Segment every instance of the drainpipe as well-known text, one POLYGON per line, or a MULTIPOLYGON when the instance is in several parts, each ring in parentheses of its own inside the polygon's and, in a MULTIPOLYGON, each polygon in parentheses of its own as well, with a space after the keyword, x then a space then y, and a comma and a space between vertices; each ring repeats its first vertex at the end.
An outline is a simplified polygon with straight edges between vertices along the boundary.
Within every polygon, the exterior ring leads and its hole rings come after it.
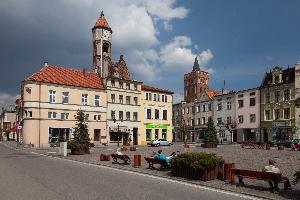
POLYGON ((39 126, 38 124, 39 130, 39 149, 41 144, 41 143, 40 139, 41 140, 40 132, 41 126, 40 128, 41 124, 40 126, 41 120, 40 122, 41 118, 41 111, 40 107, 42 106, 40 106, 41 100, 41 82, 39 82, 39 115, 38 122, 39 126))

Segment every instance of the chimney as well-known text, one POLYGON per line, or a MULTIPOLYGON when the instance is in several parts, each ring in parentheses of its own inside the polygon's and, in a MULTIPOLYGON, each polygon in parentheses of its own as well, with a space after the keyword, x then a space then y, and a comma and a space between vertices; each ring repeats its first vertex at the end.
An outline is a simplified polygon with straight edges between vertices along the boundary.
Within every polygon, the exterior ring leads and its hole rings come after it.
POLYGON ((44 61, 44 67, 47 67, 48 66, 48 62, 46 61, 44 61))
POLYGON ((84 67, 82 73, 83 71, 83 77, 86 78, 86 69, 84 67))

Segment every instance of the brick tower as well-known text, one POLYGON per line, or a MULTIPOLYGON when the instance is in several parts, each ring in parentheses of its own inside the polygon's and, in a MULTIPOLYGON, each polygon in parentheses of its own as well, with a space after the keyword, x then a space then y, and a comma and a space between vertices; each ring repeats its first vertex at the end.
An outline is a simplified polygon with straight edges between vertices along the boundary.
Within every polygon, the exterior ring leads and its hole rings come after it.
POLYGON ((201 72, 200 67, 196 56, 194 63, 192 72, 188 73, 184 75, 184 100, 187 102, 191 102, 200 97, 200 94, 204 91, 208 89, 209 85, 209 73, 204 71, 202 71, 201 72))

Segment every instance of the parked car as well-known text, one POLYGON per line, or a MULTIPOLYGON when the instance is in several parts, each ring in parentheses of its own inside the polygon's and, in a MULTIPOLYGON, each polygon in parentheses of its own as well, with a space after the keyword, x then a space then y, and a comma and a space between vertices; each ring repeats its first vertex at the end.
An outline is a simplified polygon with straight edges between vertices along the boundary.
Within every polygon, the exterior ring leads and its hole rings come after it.
POLYGON ((59 138, 57 137, 51 137, 49 141, 50 147, 55 147, 59 146, 59 138))
POLYGON ((297 144, 300 142, 300 139, 293 139, 291 140, 277 140, 269 141, 268 143, 272 145, 270 146, 276 147, 281 146, 290 148, 292 143, 297 144))
POLYGON ((169 146, 173 143, 170 142, 165 139, 158 139, 151 141, 149 144, 152 146, 169 146))

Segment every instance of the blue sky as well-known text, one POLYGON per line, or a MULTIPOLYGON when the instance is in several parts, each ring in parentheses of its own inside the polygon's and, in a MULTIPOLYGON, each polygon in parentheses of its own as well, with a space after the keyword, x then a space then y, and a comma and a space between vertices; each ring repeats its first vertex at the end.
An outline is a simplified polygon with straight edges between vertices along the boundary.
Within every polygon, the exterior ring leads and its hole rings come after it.
POLYGON ((210 88, 219 90, 226 79, 226 90, 237 90, 256 87, 261 83, 264 73, 275 65, 292 66, 300 59, 300 1, 296 0, 184 0, 153 0, 149 1, 139 0, 114 0, 110 1, 98 0, 59 0, 49 1, 27 0, 1 0, 0 5, 0 57, 1 61, 0 66, 2 72, 0 76, 0 106, 11 103, 19 94, 21 81, 27 76, 39 70, 43 62, 80 69, 84 68, 92 69, 92 43, 91 30, 102 9, 113 30, 113 56, 115 62, 120 54, 124 54, 128 66, 134 78, 153 86, 169 89, 175 92, 176 102, 182 98, 183 90, 183 74, 192 70, 194 56, 199 56, 200 67, 211 72, 210 79, 210 88))

